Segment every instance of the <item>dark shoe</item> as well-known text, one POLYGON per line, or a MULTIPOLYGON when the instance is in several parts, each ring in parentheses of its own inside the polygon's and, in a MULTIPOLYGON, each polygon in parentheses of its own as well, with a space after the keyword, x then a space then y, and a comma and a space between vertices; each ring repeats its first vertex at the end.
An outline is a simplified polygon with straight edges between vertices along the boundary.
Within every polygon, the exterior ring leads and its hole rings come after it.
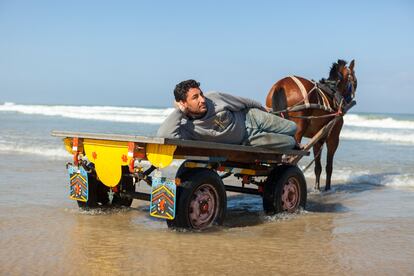
POLYGON ((293 148, 295 150, 303 150, 304 149, 304 145, 302 145, 298 143, 297 142, 293 148))

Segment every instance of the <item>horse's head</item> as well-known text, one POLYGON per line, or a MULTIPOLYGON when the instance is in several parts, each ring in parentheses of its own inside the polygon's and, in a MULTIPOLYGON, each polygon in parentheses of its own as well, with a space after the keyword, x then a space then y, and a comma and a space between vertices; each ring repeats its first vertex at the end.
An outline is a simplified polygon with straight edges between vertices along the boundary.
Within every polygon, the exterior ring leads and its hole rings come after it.
POLYGON ((339 61, 333 64, 330 71, 328 81, 334 81, 338 90, 344 98, 346 102, 350 102, 355 96, 355 92, 357 87, 357 80, 354 69, 355 63, 353 59, 349 66, 347 66, 347 62, 343 60, 337 60, 339 61))

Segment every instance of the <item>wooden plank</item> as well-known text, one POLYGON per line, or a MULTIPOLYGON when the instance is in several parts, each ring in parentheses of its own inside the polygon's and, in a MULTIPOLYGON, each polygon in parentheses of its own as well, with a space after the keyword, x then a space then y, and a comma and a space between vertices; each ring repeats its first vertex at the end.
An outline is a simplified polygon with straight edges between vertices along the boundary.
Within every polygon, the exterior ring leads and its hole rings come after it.
POLYGON ((75 137, 82 138, 102 140, 118 141, 137 142, 146 143, 161 144, 165 144, 165 139, 158 137, 150 137, 130 135, 115 134, 99 133, 72 132, 70 131, 55 131, 55 130, 51 132, 51 135, 56 137, 71 138, 75 137))
POLYGON ((66 131, 52 131, 51 135, 57 137, 70 138, 77 137, 82 138, 117 141, 122 141, 144 143, 161 144, 176 145, 184 148, 186 147, 211 150, 209 149, 240 152, 261 153, 275 155, 281 155, 285 154, 290 155, 301 155, 299 156, 309 155, 309 152, 298 150, 272 150, 258 147, 238 145, 220 143, 200 141, 177 139, 154 137, 150 137, 130 135, 95 133, 72 132, 66 131))
POLYGON ((310 155, 307 152, 299 150, 274 150, 258 147, 240 145, 220 143, 200 141, 191 140, 175 139, 165 138, 165 144, 178 145, 176 146, 187 147, 205 149, 226 150, 247 152, 256 153, 278 154, 299 155, 310 155))
POLYGON ((178 146, 173 156, 206 156, 212 158, 217 157, 215 158, 222 157, 224 160, 229 161, 247 163, 255 163, 259 161, 266 162, 264 161, 281 162, 282 160, 282 154, 265 153, 249 152, 229 150, 220 150, 212 148, 208 149, 206 148, 202 148, 184 147, 178 146))

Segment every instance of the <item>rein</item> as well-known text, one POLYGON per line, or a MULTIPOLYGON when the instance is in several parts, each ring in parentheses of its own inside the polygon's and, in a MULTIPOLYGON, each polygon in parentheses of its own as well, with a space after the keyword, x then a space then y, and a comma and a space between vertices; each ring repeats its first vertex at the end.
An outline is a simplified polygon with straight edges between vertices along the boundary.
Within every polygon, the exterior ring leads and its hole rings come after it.
POLYGON ((339 110, 337 112, 329 114, 316 116, 288 116, 291 118, 308 119, 306 120, 315 119, 322 119, 332 117, 343 116, 342 112, 343 111, 339 110))
MULTIPOLYGON (((339 118, 339 116, 343 117, 347 112, 350 109, 357 103, 354 100, 349 103, 343 107, 343 111, 342 114, 332 120, 319 131, 315 136, 318 136, 320 138, 316 139, 314 137, 311 139, 315 141, 313 143, 312 141, 308 144, 305 147, 306 150, 311 148, 316 142, 318 140, 330 136, 335 124, 339 118), (322 134, 319 136, 319 133, 322 134)), ((314 163, 321 153, 323 148, 322 144, 319 150, 316 154, 314 152, 314 157, 312 161, 302 170, 304 172, 308 170, 310 166, 314 163)))

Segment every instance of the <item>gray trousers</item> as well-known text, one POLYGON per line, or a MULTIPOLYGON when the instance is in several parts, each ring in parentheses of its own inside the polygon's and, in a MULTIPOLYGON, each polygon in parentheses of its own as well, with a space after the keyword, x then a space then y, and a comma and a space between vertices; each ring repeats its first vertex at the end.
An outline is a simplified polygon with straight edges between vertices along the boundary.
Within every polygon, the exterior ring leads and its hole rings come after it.
POLYGON ((262 147, 270 149, 292 149, 296 144, 294 137, 297 128, 295 123, 277 116, 255 108, 251 108, 246 114, 246 135, 243 142, 244 145, 249 145, 262 147))

